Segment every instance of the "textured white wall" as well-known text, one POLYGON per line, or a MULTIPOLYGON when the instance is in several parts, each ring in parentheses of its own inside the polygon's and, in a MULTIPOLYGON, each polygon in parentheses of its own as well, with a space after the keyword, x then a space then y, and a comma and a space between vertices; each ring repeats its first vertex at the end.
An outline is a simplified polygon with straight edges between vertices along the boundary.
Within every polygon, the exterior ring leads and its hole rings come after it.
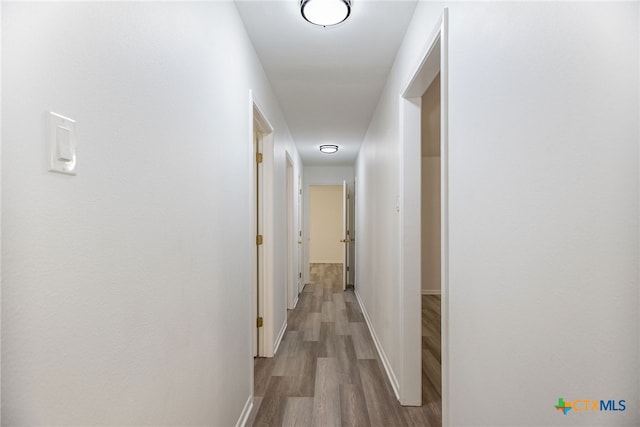
MULTIPOLYGON (((456 426, 537 425, 637 425, 640 421, 638 409, 638 258, 639 34, 638 3, 587 3, 451 2, 449 39, 450 201, 450 395, 451 423, 456 426), (624 413, 575 413, 563 416, 552 407, 560 396, 569 399, 626 399, 628 407, 624 413)), ((358 289, 391 365, 397 372, 399 324, 398 300, 397 215, 393 209, 398 191, 398 99, 444 5, 420 1, 397 58, 356 164, 358 188, 358 289)))
MULTIPOLYGON (((2 163, 2 425, 234 425, 250 395, 253 364, 250 335, 252 272, 246 261, 256 246, 253 233, 249 88, 253 91, 276 130, 274 229, 285 236, 284 151, 292 151, 297 170, 300 162, 267 81, 232 2, 196 3, 4 3, 2 21, 2 163), (79 166, 76 178, 47 173, 44 133, 45 113, 49 109, 77 120, 79 166)), ((284 320, 285 251, 275 251, 277 319, 284 320)), ((284 236, 274 244, 284 247, 284 236)))

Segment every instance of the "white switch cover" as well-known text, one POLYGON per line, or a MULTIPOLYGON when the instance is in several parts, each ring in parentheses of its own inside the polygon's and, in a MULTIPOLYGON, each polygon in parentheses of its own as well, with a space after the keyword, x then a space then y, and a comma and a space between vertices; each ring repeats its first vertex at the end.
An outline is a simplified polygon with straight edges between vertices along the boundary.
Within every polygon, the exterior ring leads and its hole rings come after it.
POLYGON ((76 167, 77 163, 76 152, 76 132, 75 121, 55 113, 51 112, 49 119, 49 133, 50 171, 55 172, 72 175, 76 175, 76 167))

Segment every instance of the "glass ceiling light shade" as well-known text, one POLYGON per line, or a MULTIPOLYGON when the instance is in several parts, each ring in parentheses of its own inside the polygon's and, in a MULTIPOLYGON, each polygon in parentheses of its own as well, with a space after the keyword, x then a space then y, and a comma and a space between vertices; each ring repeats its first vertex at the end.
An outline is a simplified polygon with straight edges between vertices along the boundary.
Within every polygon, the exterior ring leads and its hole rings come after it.
POLYGON ((351 10, 351 0, 301 0, 300 3, 301 13, 305 20, 313 24, 325 27, 341 23, 349 17, 351 10))
POLYGON ((332 154, 337 152, 338 150, 338 146, 336 145, 321 145, 320 147, 320 151, 323 153, 328 154, 332 154))

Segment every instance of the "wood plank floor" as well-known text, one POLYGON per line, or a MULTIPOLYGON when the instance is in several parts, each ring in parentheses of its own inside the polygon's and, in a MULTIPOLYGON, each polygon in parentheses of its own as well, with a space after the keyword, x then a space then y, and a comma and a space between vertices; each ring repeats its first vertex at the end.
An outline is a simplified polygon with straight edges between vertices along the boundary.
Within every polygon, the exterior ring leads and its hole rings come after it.
POLYGON ((439 333, 440 329, 439 301, 427 302, 427 320, 423 322, 423 407, 403 407, 398 403, 376 351, 353 290, 342 291, 341 285, 335 278, 340 276, 333 273, 326 275, 316 273, 301 295, 297 308, 288 312, 288 328, 275 358, 260 358, 255 360, 255 404, 247 426, 441 426, 439 333))
POLYGON ((422 382, 423 404, 436 406, 438 411, 441 411, 441 299, 440 295, 422 295, 422 382))

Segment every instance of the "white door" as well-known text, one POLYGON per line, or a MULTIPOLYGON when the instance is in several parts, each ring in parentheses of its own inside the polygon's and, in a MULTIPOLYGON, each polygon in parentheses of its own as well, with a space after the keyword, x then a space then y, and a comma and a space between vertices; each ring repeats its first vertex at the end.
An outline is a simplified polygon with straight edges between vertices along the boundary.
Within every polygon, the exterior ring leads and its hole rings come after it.
POLYGON ((296 267, 294 264, 294 254, 296 250, 295 238, 297 233, 297 227, 294 220, 294 206, 295 200, 294 185, 293 164, 287 152, 286 159, 286 181, 287 213, 287 265, 286 274, 287 278, 286 282, 287 286, 286 294, 287 308, 293 310, 298 296, 296 273, 296 267))
POLYGON ((343 204, 342 215, 343 237, 341 241, 343 244, 343 290, 345 290, 348 283, 349 273, 349 254, 350 248, 349 215, 349 195, 346 181, 343 181, 343 195, 342 200, 343 204))
POLYGON ((262 232, 261 225, 261 210, 260 171, 258 158, 261 151, 261 141, 259 133, 255 130, 260 126, 254 121, 254 137, 253 152, 255 161, 254 166, 254 189, 255 225, 256 245, 254 263, 253 309, 256 319, 255 328, 253 328, 253 353, 254 357, 258 357, 262 354, 260 350, 262 345, 260 334, 259 320, 261 313, 260 299, 261 295, 260 289, 262 285, 261 281, 262 253, 259 238, 262 232))
POLYGON ((299 175, 298 180, 298 217, 297 221, 298 231, 297 249, 298 263, 298 293, 302 292, 304 286, 303 267, 304 263, 303 254, 303 243, 302 220, 303 217, 302 212, 302 189, 301 178, 299 175))

